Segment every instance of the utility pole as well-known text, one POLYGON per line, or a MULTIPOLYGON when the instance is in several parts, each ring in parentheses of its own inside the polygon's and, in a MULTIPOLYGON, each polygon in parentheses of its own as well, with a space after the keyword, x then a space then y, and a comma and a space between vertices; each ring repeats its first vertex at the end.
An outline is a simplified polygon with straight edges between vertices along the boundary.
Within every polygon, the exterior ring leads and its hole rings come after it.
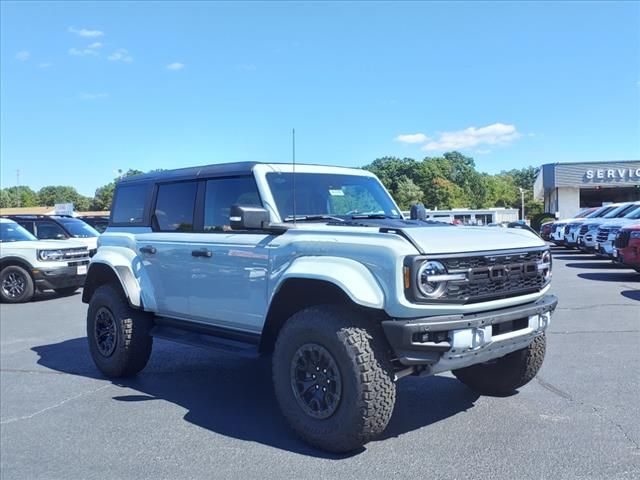
POLYGON ((519 189, 521 196, 521 218, 524 223, 525 220, 524 192, 526 192, 520 186, 519 189))
POLYGON ((16 191, 17 203, 17 207, 21 207, 21 203, 20 186, 20 171, 18 168, 16 171, 16 191))

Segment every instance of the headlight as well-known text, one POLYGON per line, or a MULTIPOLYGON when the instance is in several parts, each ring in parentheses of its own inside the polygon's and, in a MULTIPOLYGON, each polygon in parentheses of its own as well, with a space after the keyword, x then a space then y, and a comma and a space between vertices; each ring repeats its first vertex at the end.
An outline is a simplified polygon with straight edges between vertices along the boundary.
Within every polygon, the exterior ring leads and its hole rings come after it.
POLYGON ((630 238, 636 239, 640 239, 640 231, 632 231, 630 235, 630 238))
POLYGON ((420 267, 418 271, 418 287, 421 293, 427 297, 435 299, 441 296, 446 289, 447 284, 446 277, 447 272, 445 266, 441 263, 437 261, 425 261, 420 267))
POLYGON ((42 261, 54 261, 61 260, 63 257, 63 252, 60 250, 39 250, 38 253, 38 258, 42 261))

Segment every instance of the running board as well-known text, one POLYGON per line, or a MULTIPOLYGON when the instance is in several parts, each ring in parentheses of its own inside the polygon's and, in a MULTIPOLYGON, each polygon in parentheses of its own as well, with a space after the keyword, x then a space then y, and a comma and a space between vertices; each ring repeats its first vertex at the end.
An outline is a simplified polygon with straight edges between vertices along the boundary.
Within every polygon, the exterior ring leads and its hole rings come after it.
POLYGON ((161 325, 156 325, 150 330, 150 335, 155 338, 159 338, 192 346, 222 351, 250 358, 257 358, 259 354, 256 344, 226 338, 206 333, 202 333, 169 326, 161 325))

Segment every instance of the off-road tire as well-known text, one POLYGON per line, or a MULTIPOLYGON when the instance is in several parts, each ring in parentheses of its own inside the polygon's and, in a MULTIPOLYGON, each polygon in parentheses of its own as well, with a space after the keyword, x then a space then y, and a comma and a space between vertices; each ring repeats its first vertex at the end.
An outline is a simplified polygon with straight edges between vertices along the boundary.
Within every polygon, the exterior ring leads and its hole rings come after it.
POLYGON ((481 394, 488 395, 504 396, 512 393, 532 380, 537 374, 543 363, 546 347, 546 338, 544 334, 536 337, 528 347, 511 353, 503 357, 493 361, 456 370, 452 372, 460 381, 473 390, 481 394))
POLYGON ((91 355, 98 369, 108 377, 114 378, 134 375, 145 367, 151 354, 153 340, 149 333, 152 326, 152 319, 150 314, 130 307, 120 287, 108 284, 99 287, 94 293, 90 301, 87 313, 87 336, 91 355), (106 357, 100 351, 96 337, 96 325, 98 312, 105 307, 113 316, 115 320, 115 346, 112 353, 106 357))
POLYGON ((33 279, 28 271, 22 267, 17 265, 10 265, 0 269, 0 301, 7 303, 22 303, 30 301, 33 297, 35 292, 33 279), (6 279, 7 281, 12 274, 15 278, 19 278, 22 283, 23 281, 23 291, 19 295, 13 296, 6 293, 2 287, 6 279))
POLYGON ((309 444, 323 450, 340 453, 356 450, 385 430, 393 412, 396 394, 393 369, 390 360, 390 348, 380 326, 373 319, 369 320, 355 310, 333 305, 308 307, 289 318, 279 333, 272 358, 274 390, 283 414, 294 431, 309 444), (295 352, 302 346, 310 343, 319 345, 328 351, 334 359, 340 373, 342 386, 341 398, 334 412, 328 418, 318 419, 306 413, 295 398, 291 378, 291 367, 295 352))
POLYGON ((54 289, 54 291, 58 294, 62 296, 68 296, 73 294, 77 291, 79 287, 66 287, 62 288, 54 289))

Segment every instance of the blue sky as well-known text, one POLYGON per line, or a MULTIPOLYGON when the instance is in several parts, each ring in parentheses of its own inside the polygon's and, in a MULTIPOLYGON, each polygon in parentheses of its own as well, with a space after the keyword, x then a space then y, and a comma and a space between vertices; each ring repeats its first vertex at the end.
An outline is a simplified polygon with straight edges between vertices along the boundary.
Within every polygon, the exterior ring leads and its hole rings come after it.
POLYGON ((290 128, 296 127, 298 161, 360 167, 385 154, 421 158, 456 149, 474 157, 479 169, 492 173, 511 168, 560 161, 592 161, 640 159, 640 2, 494 3, 364 3, 218 3, 165 1, 156 3, 5 2, 1 3, 1 186, 15 185, 17 168, 21 171, 21 183, 37 188, 51 184, 71 184, 87 196, 112 179, 117 169, 137 168, 142 170, 234 161, 290 161, 290 128))

